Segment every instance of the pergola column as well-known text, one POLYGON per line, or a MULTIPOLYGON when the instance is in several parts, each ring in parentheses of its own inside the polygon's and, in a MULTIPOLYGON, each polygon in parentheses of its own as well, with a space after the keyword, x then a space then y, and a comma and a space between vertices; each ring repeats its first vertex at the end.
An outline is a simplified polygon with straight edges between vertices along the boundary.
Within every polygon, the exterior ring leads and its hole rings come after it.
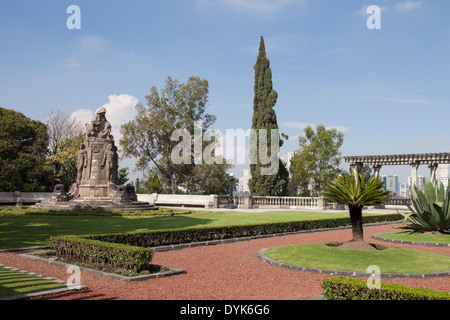
POLYGON ((362 162, 356 162, 351 164, 350 165, 350 169, 353 170, 353 171, 355 175, 356 178, 362 170, 363 164, 362 162))
POLYGON ((430 179, 432 183, 433 181, 433 184, 436 180, 436 173, 438 165, 437 163, 431 163, 433 164, 429 164, 428 166, 430 170, 430 179))
POLYGON ((419 162, 414 162, 410 164, 412 172, 412 186, 416 184, 417 184, 418 178, 418 168, 420 164, 419 162))
POLYGON ((381 169, 382 165, 373 165, 372 170, 373 168, 374 174, 374 176, 377 178, 379 178, 379 173, 381 169))

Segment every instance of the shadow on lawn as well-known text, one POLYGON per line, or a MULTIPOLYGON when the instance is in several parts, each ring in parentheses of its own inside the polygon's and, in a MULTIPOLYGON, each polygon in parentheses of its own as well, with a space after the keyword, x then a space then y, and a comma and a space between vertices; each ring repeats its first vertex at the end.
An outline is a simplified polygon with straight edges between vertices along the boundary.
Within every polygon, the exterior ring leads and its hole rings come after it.
POLYGON ((205 225, 209 224, 214 220, 208 219, 208 215, 180 215, 176 216, 154 216, 150 217, 134 216, 129 217, 115 216, 0 216, 0 249, 19 248, 37 246, 46 246, 50 244, 50 236, 74 234, 104 234, 163 229, 188 227, 205 225))

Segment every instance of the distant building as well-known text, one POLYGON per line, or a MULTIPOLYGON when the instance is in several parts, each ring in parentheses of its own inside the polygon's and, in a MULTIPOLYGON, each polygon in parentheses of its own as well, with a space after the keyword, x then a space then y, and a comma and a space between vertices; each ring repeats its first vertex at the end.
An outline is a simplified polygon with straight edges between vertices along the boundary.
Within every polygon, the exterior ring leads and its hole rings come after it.
POLYGON ((400 192, 399 191, 399 185, 398 176, 396 175, 382 175, 381 174, 380 179, 384 184, 384 190, 388 190, 391 191, 392 196, 399 196, 400 192))
POLYGON ((411 195, 408 183, 404 182, 406 183, 400 183, 399 186, 400 193, 400 197, 406 198, 410 198, 411 196, 411 195))
MULTIPOLYGON (((419 189, 423 191, 425 190, 425 186, 427 182, 427 178, 423 176, 419 176, 418 175, 416 184, 419 189)), ((408 178, 408 185, 410 189, 413 185, 413 178, 414 177, 410 176, 408 178)))
POLYGON ((447 164, 439 164, 437 169, 436 172, 436 180, 437 182, 441 182, 444 184, 445 188, 447 188, 449 181, 449 165, 447 164))

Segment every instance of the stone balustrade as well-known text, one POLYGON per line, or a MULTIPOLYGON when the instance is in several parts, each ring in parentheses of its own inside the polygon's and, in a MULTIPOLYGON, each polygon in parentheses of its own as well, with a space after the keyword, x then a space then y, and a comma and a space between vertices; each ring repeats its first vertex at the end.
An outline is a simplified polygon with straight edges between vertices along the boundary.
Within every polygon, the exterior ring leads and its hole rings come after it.
MULTIPOLYGON (((334 209, 336 204, 329 202, 324 198, 320 197, 274 197, 252 196, 234 196, 233 203, 236 208, 243 209, 316 209, 320 210, 329 209, 334 209)), ((210 209, 219 208, 226 208, 228 204, 228 195, 195 195, 173 194, 155 194, 137 194, 138 201, 143 201, 158 206, 181 207, 201 207, 210 209)), ((52 193, 14 192, 0 192, 0 205, 32 205, 41 201, 45 201, 51 198, 52 193)), ((408 198, 392 197, 386 204, 386 206, 405 206, 405 201, 410 204, 412 200, 408 198)))
MULTIPOLYGON (((233 198, 235 208, 248 209, 325 209, 328 203, 324 198, 318 197, 272 197, 250 196, 237 196, 233 198)), ((225 208, 228 204, 228 195, 196 195, 174 194, 158 194, 137 194, 138 201, 144 201, 157 206, 190 207, 219 208, 225 208)), ((31 205, 43 201, 50 200, 52 193, 3 192, 0 192, 0 205, 31 205)))

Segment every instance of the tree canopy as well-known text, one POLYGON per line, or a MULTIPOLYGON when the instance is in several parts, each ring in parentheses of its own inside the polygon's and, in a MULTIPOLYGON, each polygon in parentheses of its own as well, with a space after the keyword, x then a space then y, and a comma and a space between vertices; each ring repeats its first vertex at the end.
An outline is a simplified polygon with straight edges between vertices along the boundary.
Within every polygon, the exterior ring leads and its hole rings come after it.
POLYGON ((276 114, 274 109, 278 96, 277 92, 273 89, 272 80, 272 73, 269 60, 266 56, 264 39, 261 36, 259 51, 256 63, 254 67, 255 73, 254 96, 253 109, 252 128, 255 135, 251 136, 250 147, 250 164, 251 178, 249 181, 249 187, 252 195, 267 196, 281 195, 286 189, 287 177, 284 173, 284 164, 280 160, 278 155, 279 149, 282 145, 282 141, 278 132, 278 127, 276 114), (270 163, 267 163, 266 159, 270 159, 270 163))
POLYGON ((339 150, 343 143, 344 134, 336 129, 326 129, 324 125, 317 125, 315 131, 311 126, 307 126, 304 130, 305 135, 299 137, 299 144, 300 148, 296 151, 294 156, 291 161, 290 170, 292 174, 291 182, 291 186, 295 195, 306 196, 320 196, 325 185, 333 180, 342 171, 339 167, 342 159, 341 154, 339 150))
POLYGON ((48 153, 47 147, 49 138, 45 124, 39 121, 29 119, 24 114, 10 109, 0 108, 0 182, 0 191, 9 191, 13 188, 11 179, 15 171, 19 174, 23 182, 23 186, 33 191, 42 191, 42 189, 50 189, 52 184, 49 178, 51 177, 51 168, 46 164, 46 160, 48 153))
MULTIPOLYGON (((209 87, 208 81, 197 76, 191 76, 184 85, 177 80, 167 76, 165 87, 159 92, 155 86, 150 89, 150 94, 146 96, 147 104, 139 103, 136 107, 137 114, 135 119, 121 126, 122 138, 120 142, 125 157, 134 157, 138 159, 137 167, 142 170, 150 166, 154 166, 162 182, 165 181, 169 182, 172 193, 176 193, 179 187, 187 188, 191 185, 198 170, 194 169, 204 161, 199 162, 196 158, 199 151, 203 152, 204 148, 212 142, 207 143, 203 142, 203 136, 216 120, 216 116, 206 113, 208 99, 209 87), (186 147, 180 148, 180 143, 186 147)), ((229 168, 224 164, 220 169, 225 171, 229 168)))

